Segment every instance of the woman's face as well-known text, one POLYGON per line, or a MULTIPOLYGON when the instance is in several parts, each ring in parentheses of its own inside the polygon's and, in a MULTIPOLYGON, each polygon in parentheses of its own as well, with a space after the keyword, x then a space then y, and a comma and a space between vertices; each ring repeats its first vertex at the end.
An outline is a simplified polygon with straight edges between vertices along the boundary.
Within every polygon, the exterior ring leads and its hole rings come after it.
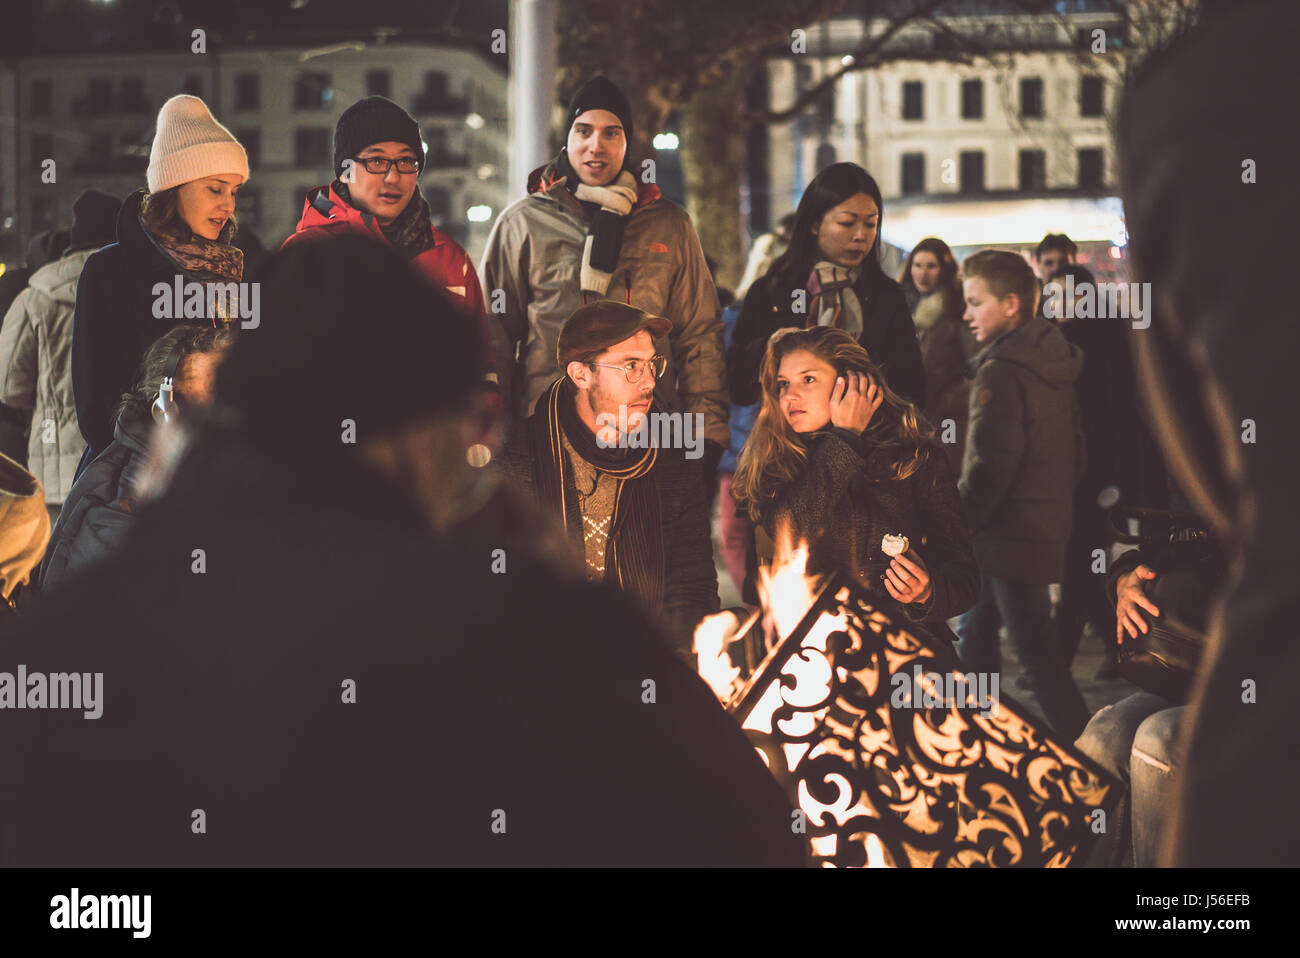
POLYGON ((177 201, 179 215, 194 234, 209 240, 216 240, 226 224, 234 214, 236 196, 243 178, 237 173, 228 173, 193 181, 181 185, 178 190, 177 201))
POLYGON ((933 253, 926 251, 920 251, 913 256, 911 270, 911 277, 914 285, 918 292, 925 294, 935 289, 939 281, 941 266, 938 259, 933 253))
POLYGON ((880 211, 875 201, 867 193, 859 193, 831 209, 824 215, 820 224, 814 228, 818 243, 820 257, 845 268, 858 267, 876 242, 880 211))
POLYGON ((781 411, 793 430, 798 433, 810 433, 825 427, 830 423, 830 399, 837 375, 834 367, 805 350, 796 350, 786 355, 779 364, 777 378, 777 396, 781 411))

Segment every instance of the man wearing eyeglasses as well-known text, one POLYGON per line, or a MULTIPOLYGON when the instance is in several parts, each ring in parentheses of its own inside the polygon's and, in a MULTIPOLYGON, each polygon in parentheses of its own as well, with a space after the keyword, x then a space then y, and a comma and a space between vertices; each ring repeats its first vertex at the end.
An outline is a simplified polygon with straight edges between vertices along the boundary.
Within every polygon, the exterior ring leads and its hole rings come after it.
POLYGON ((533 494, 540 506, 561 521, 577 556, 581 556, 589 580, 608 582, 637 596, 651 616, 658 616, 678 654, 690 663, 694 628, 703 617, 719 610, 719 602, 705 491, 695 463, 675 444, 649 446, 634 437, 655 414, 654 389, 667 364, 654 345, 669 333, 670 321, 617 301, 599 300, 577 309, 559 332, 555 360, 563 374, 542 393, 536 408, 511 437, 501 458, 503 472, 533 494))
POLYGON ((362 232, 394 248, 438 286, 446 290, 478 320, 489 353, 487 379, 497 379, 490 353, 491 338, 486 325, 481 287, 474 267, 464 248, 432 224, 430 208, 418 188, 418 177, 424 166, 425 154, 417 121, 395 103, 381 96, 369 96, 352 105, 340 117, 335 130, 333 162, 337 178, 332 183, 309 190, 296 232, 283 243, 283 249, 298 241, 362 232))
POLYGON ((555 365, 556 340, 567 318, 581 306, 601 298, 626 303, 666 318, 671 326, 659 345, 669 366, 658 382, 656 395, 663 409, 705 416, 704 471, 707 483, 715 485, 718 459, 729 440, 728 407, 722 325, 716 291, 691 219, 685 210, 665 198, 632 155, 633 121, 628 98, 604 76, 594 78, 574 94, 568 108, 566 146, 556 157, 529 175, 528 196, 503 210, 488 238, 481 264, 500 383, 513 418, 522 419, 535 410, 540 396, 563 370, 555 365))

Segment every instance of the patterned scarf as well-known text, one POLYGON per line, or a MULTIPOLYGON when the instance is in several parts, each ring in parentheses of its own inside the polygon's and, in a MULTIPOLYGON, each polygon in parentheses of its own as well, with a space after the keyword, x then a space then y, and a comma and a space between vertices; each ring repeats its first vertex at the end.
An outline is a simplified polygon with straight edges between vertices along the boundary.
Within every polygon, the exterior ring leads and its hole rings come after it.
MULTIPOLYGON (((406 258, 411 260, 434 245, 431 211, 418 186, 411 200, 399 215, 386 227, 381 227, 382 235, 406 258)), ((347 184, 337 180, 331 184, 334 191, 342 200, 355 208, 359 208, 352 202, 347 184)))
POLYGON ((808 294, 813 301, 810 305, 809 316, 816 317, 816 324, 845 330, 856 340, 860 340, 863 329, 863 319, 861 305, 853 286, 861 273, 861 268, 847 269, 826 261, 820 261, 815 264, 807 282, 808 294))
POLYGON ((657 460, 658 449, 632 450, 600 447, 594 434, 580 418, 571 392, 564 387, 566 380, 561 377, 544 392, 527 424, 531 458, 534 464, 534 481, 539 497, 563 518, 566 534, 578 549, 583 551, 584 531, 573 472, 563 445, 566 437, 577 454, 603 474, 619 480, 609 530, 605 580, 641 596, 652 609, 662 604, 665 578, 665 562, 659 496, 650 473, 657 460))
POLYGON ((602 296, 606 293, 619 258, 627 217, 635 206, 637 198, 636 179, 624 168, 612 184, 602 187, 590 186, 582 182, 570 164, 566 150, 562 150, 557 161, 557 169, 565 178, 565 186, 580 202, 594 204, 599 207, 591 217, 585 242, 580 272, 580 289, 602 296))
MULTIPOLYGON (((187 241, 168 235, 157 235, 149 231, 144 222, 144 214, 149 198, 147 194, 142 202, 139 219, 141 228, 159 250, 191 281, 203 283, 240 283, 244 270, 244 251, 226 242, 210 240, 191 234, 187 241)), ((213 298, 216 314, 213 318, 214 325, 230 325, 240 317, 238 295, 228 295, 229 290, 223 290, 223 295, 213 298)))

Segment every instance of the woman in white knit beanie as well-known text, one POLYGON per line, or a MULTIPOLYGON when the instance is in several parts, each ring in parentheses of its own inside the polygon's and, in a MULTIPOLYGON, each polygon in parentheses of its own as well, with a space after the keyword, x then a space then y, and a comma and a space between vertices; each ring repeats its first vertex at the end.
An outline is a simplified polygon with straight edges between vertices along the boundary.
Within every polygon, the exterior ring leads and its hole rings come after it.
POLYGON ((213 117, 203 100, 182 94, 169 99, 160 109, 147 172, 147 188, 126 198, 118 218, 117 241, 87 259, 78 287, 74 319, 72 371, 79 426, 89 446, 81 468, 112 442, 117 411, 123 395, 131 390, 144 349, 179 321, 230 325, 240 318, 238 299, 225 295, 203 296, 203 309, 178 309, 173 289, 191 290, 195 283, 222 291, 242 288, 225 285, 243 282, 243 253, 231 243, 236 229, 234 215, 237 193, 250 176, 246 152, 231 133, 213 117))

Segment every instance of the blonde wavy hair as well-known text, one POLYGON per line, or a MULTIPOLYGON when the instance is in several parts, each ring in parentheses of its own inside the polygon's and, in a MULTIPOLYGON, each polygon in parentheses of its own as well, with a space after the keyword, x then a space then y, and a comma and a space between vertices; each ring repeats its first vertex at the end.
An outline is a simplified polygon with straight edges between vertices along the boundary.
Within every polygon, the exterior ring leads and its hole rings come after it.
POLYGON ((894 393, 865 349, 845 331, 829 327, 816 327, 787 333, 768 345, 761 369, 762 406, 740 458, 731 486, 731 495, 758 524, 769 516, 782 489, 802 475, 809 457, 805 446, 780 410, 777 380, 778 371, 785 356, 803 350, 830 365, 839 375, 851 369, 871 376, 883 389, 883 399, 863 437, 872 452, 873 463, 880 472, 876 478, 905 479, 922 468, 934 452, 934 429, 913 404, 894 393))

